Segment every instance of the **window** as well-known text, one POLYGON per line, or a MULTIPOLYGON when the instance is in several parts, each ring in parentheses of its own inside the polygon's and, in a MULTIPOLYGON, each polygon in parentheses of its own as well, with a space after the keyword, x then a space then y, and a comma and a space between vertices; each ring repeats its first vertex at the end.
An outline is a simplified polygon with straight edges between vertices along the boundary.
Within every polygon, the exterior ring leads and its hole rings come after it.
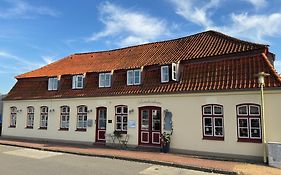
POLYGON ((162 66, 161 69, 161 81, 162 83, 169 82, 169 66, 162 66))
POLYGON ((127 73, 127 85, 137 85, 141 84, 141 70, 139 69, 135 69, 137 70, 128 70, 127 73))
POLYGON ((58 78, 56 77, 52 77, 54 78, 49 78, 48 81, 48 90, 50 91, 54 90, 58 90, 58 78))
POLYGON ((10 127, 16 127, 16 123, 17 113, 17 108, 15 107, 11 107, 10 110, 11 110, 10 117, 10 127))
POLYGON ((77 109, 77 131, 86 131, 87 123, 87 106, 81 105, 83 106, 78 106, 77 109))
POLYGON ((83 88, 84 80, 84 75, 74 75, 72 78, 72 89, 82 89, 83 88))
POLYGON ((260 106, 256 104, 239 104, 241 105, 237 105, 237 119, 238 141, 247 142, 261 142, 262 137, 261 136, 262 129, 261 128, 261 121, 260 116, 261 118, 260 111, 260 106))
POLYGON ((69 128, 69 123, 70 111, 70 107, 68 106, 61 106, 61 110, 60 121, 60 130, 68 130, 69 128))
POLYGON ((128 107, 126 106, 120 105, 122 106, 116 106, 115 109, 116 125, 116 131, 124 131, 122 132, 127 133, 127 129, 128 115, 128 107))
POLYGON ((179 64, 173 63, 172 64, 172 80, 177 81, 178 81, 178 76, 179 78, 178 72, 179 64))
POLYGON ((41 110, 40 115, 40 129, 47 129, 48 123, 48 107, 44 106, 42 106, 40 110, 41 110))
POLYGON ((220 140, 224 140, 224 131, 223 112, 223 106, 215 104, 210 104, 202 106, 203 122, 203 138, 205 139, 220 140))
POLYGON ((111 73, 100 73, 99 76, 99 87, 110 87, 111 85, 111 73))
POLYGON ((27 108, 27 123, 26 128, 33 128, 34 122, 34 107, 30 106, 28 107, 27 108))

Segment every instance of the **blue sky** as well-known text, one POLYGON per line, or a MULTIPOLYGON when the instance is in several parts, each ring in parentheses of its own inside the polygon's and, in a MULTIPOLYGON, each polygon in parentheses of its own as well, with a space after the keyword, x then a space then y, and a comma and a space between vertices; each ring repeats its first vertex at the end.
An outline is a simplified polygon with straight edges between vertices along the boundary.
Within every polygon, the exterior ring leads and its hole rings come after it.
POLYGON ((239 38, 251 41, 270 45, 270 51, 276 54, 276 60, 275 65, 277 70, 281 73, 281 51, 280 47, 281 39, 281 0, 275 0, 184 0, 124 0, 104 1, 82 0, 84 1, 70 0, 0 0, 0 93, 7 93, 16 82, 14 76, 40 67, 71 54, 76 53, 111 49, 155 41, 170 39, 184 36, 211 29, 220 31, 239 38))

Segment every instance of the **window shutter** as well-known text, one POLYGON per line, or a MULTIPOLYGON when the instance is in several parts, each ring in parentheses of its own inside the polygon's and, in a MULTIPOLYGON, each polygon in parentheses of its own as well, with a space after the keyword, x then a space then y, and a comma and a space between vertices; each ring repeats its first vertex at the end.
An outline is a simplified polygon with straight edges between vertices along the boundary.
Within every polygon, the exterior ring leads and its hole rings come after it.
POLYGON ((75 89, 76 87, 76 77, 78 76, 73 76, 72 79, 72 89, 75 89))
POLYGON ((108 87, 111 87, 111 75, 112 74, 108 73, 108 87))
POLYGON ((172 80, 177 81, 178 81, 178 64, 174 63, 172 63, 172 80))
POLYGON ((99 87, 103 87, 102 81, 103 83, 102 78, 102 74, 100 72, 99 77, 99 87))
POLYGON ((49 91, 52 90, 52 78, 49 78, 48 81, 48 89, 49 91))

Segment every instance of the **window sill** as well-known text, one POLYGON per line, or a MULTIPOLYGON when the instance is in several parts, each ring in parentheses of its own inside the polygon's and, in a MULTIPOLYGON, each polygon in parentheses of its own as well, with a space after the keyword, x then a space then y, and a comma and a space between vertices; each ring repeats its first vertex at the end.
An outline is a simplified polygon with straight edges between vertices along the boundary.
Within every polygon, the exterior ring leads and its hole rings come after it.
POLYGON ((25 129, 32 129, 34 128, 30 126, 26 126, 25 129))
POLYGON ((255 143, 262 143, 262 140, 261 139, 257 139, 245 138, 238 138, 237 142, 242 142, 255 143))
POLYGON ((58 131, 68 131, 70 129, 66 128, 59 128, 58 131))
POLYGON ((16 126, 10 125, 9 128, 16 128, 16 126))
POLYGON ((40 127, 37 129, 42 130, 47 130, 47 127, 40 127))
POLYGON ((201 139, 206 140, 211 140, 220 141, 224 141, 224 137, 210 136, 203 136, 203 138, 201 139))
POLYGON ((86 132, 86 128, 78 128, 74 131, 85 132, 86 132))

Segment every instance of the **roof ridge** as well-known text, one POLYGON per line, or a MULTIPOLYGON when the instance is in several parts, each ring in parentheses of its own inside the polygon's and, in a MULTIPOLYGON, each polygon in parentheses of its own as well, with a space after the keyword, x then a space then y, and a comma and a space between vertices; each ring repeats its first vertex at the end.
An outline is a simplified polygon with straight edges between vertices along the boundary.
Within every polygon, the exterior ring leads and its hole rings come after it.
POLYGON ((186 36, 179 37, 177 38, 164 40, 160 41, 156 41, 147 43, 140 44, 129 46, 124 47, 120 48, 112 49, 108 50, 104 50, 89 52, 74 53, 73 55, 80 55, 89 54, 100 53, 104 53, 109 52, 122 50, 138 47, 143 46, 156 44, 160 43, 164 43, 169 42, 176 41, 184 39, 193 37, 199 35, 201 35, 205 33, 212 32, 212 30, 207 30, 209 31, 204 31, 190 35, 186 36))

